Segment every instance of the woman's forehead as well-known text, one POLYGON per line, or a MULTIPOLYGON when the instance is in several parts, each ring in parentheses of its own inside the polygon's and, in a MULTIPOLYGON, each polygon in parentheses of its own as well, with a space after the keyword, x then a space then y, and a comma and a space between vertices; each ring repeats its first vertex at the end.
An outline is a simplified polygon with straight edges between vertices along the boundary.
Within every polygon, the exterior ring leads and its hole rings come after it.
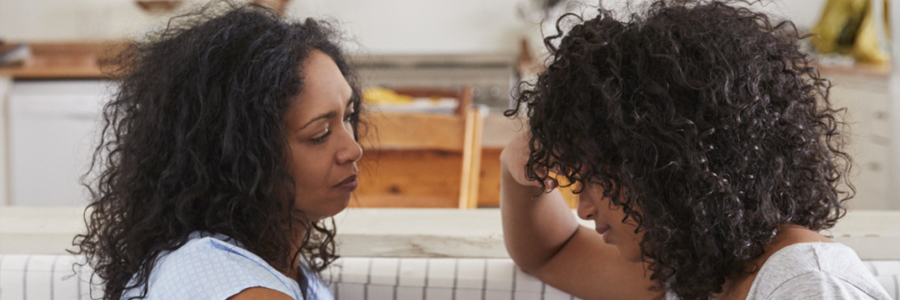
POLYGON ((303 62, 303 82, 302 89, 292 104, 289 114, 297 119, 292 121, 304 123, 330 112, 337 112, 346 106, 353 92, 351 87, 336 64, 330 56, 318 50, 313 50, 303 62))

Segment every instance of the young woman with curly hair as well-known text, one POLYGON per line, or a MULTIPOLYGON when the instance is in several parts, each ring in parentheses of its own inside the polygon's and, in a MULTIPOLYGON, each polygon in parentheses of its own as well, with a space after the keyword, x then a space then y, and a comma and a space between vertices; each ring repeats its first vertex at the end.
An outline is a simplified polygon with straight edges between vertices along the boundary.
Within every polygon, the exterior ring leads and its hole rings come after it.
POLYGON ((337 33, 328 24, 309 19, 303 22, 289 22, 264 7, 218 2, 197 13, 174 18, 165 30, 131 46, 122 56, 117 95, 104 109, 105 125, 93 166, 100 174, 91 186, 93 200, 86 211, 88 231, 75 239, 80 253, 85 255, 103 285, 103 299, 333 299, 330 291, 318 274, 335 259, 334 224, 329 218, 345 208, 357 183, 357 165, 363 151, 357 142, 360 101, 351 70, 336 41, 337 33))
POLYGON ((890 299, 852 250, 817 233, 833 226, 845 213, 844 202, 853 195, 846 178, 851 160, 841 149, 843 124, 828 98, 829 82, 819 76, 809 57, 798 49, 799 37, 791 22, 773 23, 765 14, 754 12, 746 1, 676 1, 656 0, 622 22, 602 8, 598 17, 584 21, 570 14, 557 21, 558 34, 544 40, 552 56, 546 71, 518 97, 518 107, 507 115, 525 111, 530 131, 511 142, 502 154, 501 206, 507 250, 521 268, 550 284, 585 299, 890 299), (579 218, 595 221, 596 230, 580 227, 555 188, 559 184, 549 172, 560 174, 577 185, 579 218), (580 21, 564 34, 560 25, 573 18, 580 21))

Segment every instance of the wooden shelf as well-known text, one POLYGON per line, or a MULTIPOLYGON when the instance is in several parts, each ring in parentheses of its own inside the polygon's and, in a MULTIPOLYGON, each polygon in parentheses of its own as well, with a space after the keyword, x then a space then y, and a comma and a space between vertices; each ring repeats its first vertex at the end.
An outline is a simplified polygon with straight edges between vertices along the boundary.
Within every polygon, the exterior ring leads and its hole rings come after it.
POLYGON ((107 77, 102 70, 102 62, 108 58, 118 54, 127 45, 127 41, 94 41, 92 42, 46 42, 28 43, 33 55, 33 57, 17 65, 0 67, 0 76, 16 79, 102 79, 107 77))

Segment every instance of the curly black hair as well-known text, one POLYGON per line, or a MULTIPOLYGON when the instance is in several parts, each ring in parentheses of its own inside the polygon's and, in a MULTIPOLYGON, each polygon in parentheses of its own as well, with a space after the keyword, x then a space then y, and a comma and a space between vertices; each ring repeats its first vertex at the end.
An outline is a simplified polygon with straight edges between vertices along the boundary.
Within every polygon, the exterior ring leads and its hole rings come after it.
MULTIPOLYGON (((287 273, 298 260, 307 259, 312 270, 319 272, 336 259, 334 222, 311 221, 294 207, 295 183, 286 166, 291 154, 282 124, 286 111, 303 87, 302 63, 312 50, 319 50, 332 58, 353 88, 351 124, 355 131, 360 123, 360 98, 354 74, 340 47, 338 31, 330 24, 310 19, 300 22, 288 22, 272 10, 256 5, 218 1, 189 14, 173 18, 167 27, 131 45, 117 57, 117 69, 109 70, 118 83, 117 95, 104 109, 104 125, 100 144, 96 149, 88 183, 92 199, 85 213, 87 232, 75 238, 76 254, 85 254, 104 288, 103 299, 118 300, 126 290, 143 286, 142 295, 146 295, 148 279, 160 254, 183 246, 191 232, 202 231, 227 235, 280 271, 287 273), (294 237, 306 236, 298 250, 294 237)), ((299 271, 297 281, 306 280, 299 271)))
POLYGON ((816 231, 830 228, 847 212, 843 203, 856 193, 847 178, 851 159, 842 149, 844 145, 842 110, 832 108, 828 98, 831 83, 820 76, 810 57, 799 49, 800 34, 792 22, 777 22, 751 8, 757 1, 716 1, 656 0, 618 20, 612 11, 600 7, 598 17, 589 20, 570 14, 557 19, 556 33, 544 39, 551 55, 547 68, 532 85, 524 83, 515 108, 506 112, 509 117, 525 109, 531 133, 531 153, 525 169, 529 178, 544 181, 543 169, 586 170, 586 172, 564 172, 569 182, 599 184, 611 200, 639 225, 634 233, 642 232, 641 253, 648 264, 654 280, 683 299, 706 299, 720 292, 727 276, 756 270, 743 262, 761 256, 779 224, 794 223, 816 231), (576 23, 565 32, 567 22, 576 23))

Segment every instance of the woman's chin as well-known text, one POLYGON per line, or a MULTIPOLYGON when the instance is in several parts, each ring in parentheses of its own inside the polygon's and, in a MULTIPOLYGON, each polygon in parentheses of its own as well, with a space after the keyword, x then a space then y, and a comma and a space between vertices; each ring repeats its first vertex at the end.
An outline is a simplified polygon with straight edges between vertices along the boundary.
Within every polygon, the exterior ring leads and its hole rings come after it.
POLYGON ((305 213, 305 217, 312 222, 317 222, 332 217, 341 212, 348 207, 352 193, 345 193, 347 194, 331 195, 325 199, 320 198, 316 200, 312 201, 308 198, 303 202, 297 201, 295 208, 305 213))
POLYGON ((311 221, 315 222, 332 217, 336 215, 344 210, 348 207, 350 199, 349 194, 347 197, 343 197, 326 202, 328 203, 323 203, 322 207, 318 210, 315 215, 316 219, 311 219, 311 221))
POLYGON ((351 197, 349 194, 347 197, 341 199, 341 201, 337 201, 336 205, 329 215, 328 216, 328 217, 332 217, 337 214, 341 212, 347 208, 349 204, 351 197))

